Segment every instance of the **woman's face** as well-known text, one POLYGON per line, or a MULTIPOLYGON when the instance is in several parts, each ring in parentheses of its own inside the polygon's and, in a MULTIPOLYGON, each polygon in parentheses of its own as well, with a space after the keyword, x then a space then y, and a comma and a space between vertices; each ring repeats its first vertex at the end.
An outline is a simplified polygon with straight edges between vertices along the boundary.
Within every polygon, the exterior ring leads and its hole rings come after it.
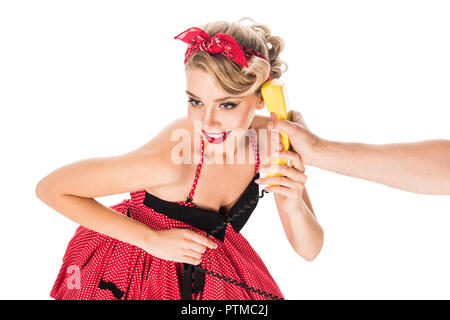
POLYGON ((188 109, 188 118, 195 123, 196 133, 200 134, 205 143, 205 147, 216 152, 224 152, 224 142, 229 146, 229 141, 234 141, 239 142, 246 133, 252 122, 255 114, 255 109, 262 109, 264 106, 264 101, 260 95, 254 94, 243 96, 230 96, 217 87, 208 73, 198 68, 188 68, 186 70, 188 109), (211 136, 207 134, 219 134, 211 136))

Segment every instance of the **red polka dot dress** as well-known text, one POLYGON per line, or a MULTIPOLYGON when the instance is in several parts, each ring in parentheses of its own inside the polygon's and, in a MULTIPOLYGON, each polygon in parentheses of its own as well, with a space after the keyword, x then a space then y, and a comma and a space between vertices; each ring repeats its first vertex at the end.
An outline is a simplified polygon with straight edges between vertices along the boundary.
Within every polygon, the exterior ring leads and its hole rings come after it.
POLYGON ((261 300, 284 299, 280 289, 257 253, 239 231, 248 220, 258 201, 259 186, 253 181, 259 177, 259 154, 255 141, 255 129, 249 129, 256 162, 253 179, 238 201, 224 214, 200 208, 192 202, 203 162, 204 143, 202 139, 202 155, 191 190, 186 201, 170 202, 156 197, 144 190, 131 192, 129 198, 109 208, 139 221, 156 230, 162 230, 174 228, 187 228, 210 238, 219 245, 216 249, 208 249, 203 253, 201 264, 196 266, 162 259, 153 256, 141 248, 94 231, 82 226, 78 227, 69 243, 63 258, 61 268, 49 296, 55 299, 124 300, 235 300, 261 300))

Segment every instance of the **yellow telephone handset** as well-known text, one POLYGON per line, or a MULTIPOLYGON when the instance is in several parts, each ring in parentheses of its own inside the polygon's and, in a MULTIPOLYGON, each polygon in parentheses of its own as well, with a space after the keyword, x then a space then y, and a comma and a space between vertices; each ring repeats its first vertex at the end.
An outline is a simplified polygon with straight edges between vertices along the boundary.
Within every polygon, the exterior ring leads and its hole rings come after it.
MULTIPOLYGON (((266 107, 269 112, 273 112, 280 119, 291 120, 291 114, 289 111, 286 86, 280 79, 273 79, 268 81, 262 86, 261 91, 266 107)), ((287 134, 281 131, 280 132, 281 138, 281 142, 284 150, 289 150, 290 144, 289 139, 287 134)), ((287 159, 283 158, 277 158, 271 160, 271 164, 287 164, 287 159)), ((267 173, 265 176, 267 177, 274 176, 285 176, 280 173, 267 173)), ((269 184, 270 186, 274 185, 276 186, 279 184, 269 184)))

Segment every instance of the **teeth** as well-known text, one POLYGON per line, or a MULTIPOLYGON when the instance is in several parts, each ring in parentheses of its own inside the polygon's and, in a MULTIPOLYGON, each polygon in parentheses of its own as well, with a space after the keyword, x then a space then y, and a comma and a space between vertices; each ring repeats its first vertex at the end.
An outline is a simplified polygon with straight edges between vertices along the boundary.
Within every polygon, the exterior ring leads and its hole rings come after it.
POLYGON ((209 136, 215 138, 219 138, 223 136, 225 134, 210 134, 208 133, 209 136))

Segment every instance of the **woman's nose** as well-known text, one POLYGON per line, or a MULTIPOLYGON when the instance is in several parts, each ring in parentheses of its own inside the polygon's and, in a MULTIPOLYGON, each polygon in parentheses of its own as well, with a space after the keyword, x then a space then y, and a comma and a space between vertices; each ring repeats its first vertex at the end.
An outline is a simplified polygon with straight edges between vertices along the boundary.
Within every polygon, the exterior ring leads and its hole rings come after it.
POLYGON ((216 117, 215 110, 214 112, 213 108, 210 108, 206 110, 203 115, 203 121, 204 127, 211 128, 213 128, 217 126, 218 124, 216 117))

